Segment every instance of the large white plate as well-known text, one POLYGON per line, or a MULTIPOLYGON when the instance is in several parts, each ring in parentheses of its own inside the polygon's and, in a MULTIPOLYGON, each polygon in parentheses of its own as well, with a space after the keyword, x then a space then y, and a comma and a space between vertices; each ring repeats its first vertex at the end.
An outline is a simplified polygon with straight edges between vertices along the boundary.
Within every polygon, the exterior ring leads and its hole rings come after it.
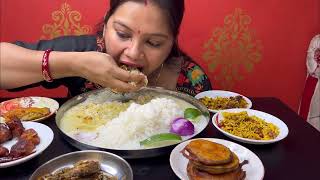
MULTIPOLYGON (((37 132, 40 139, 40 143, 36 146, 35 151, 35 152, 23 158, 8 162, 4 163, 0 163, 0 168, 4 168, 20 164, 31 159, 35 157, 45 150, 51 143, 53 139, 54 135, 53 131, 47 126, 43 124, 35 122, 22 122, 23 125, 25 129, 33 129, 37 132)), ((17 142, 17 138, 15 138, 10 141, 1 144, 2 146, 7 148, 10 152, 11 145, 12 146, 17 142)))
MULTIPOLYGON (((220 139, 210 138, 200 138, 221 144, 227 147, 236 154, 239 158, 240 162, 242 162, 247 159, 249 163, 245 165, 241 168, 246 172, 246 180, 259 180, 263 179, 264 175, 264 167, 261 161, 258 157, 258 156, 248 149, 238 144, 228 141, 220 139)), ((189 160, 182 155, 181 150, 190 142, 195 139, 193 139, 184 142, 176 146, 173 150, 170 155, 170 163, 171 167, 174 172, 180 179, 184 180, 188 180, 187 171, 186 172, 188 162, 189 160)))
POLYGON ((59 103, 55 100, 50 98, 44 97, 20 97, 22 98, 17 98, 5 101, 0 103, 0 122, 5 118, 1 117, 1 116, 7 112, 14 109, 24 107, 22 108, 31 107, 36 107, 41 108, 46 107, 50 109, 50 114, 46 116, 36 119, 30 121, 38 121, 43 120, 49 117, 54 114, 58 110, 59 106, 59 103))
POLYGON ((220 111, 213 116, 212 118, 212 122, 215 127, 221 132, 227 136, 233 139, 244 143, 253 144, 268 144, 273 143, 279 141, 283 139, 288 135, 289 131, 287 125, 282 121, 278 118, 274 116, 264 112, 250 109, 235 108, 237 109, 232 109, 224 110, 220 111), (279 128, 279 134, 275 139, 269 140, 257 140, 239 137, 229 133, 220 128, 218 125, 223 119, 223 118, 222 112, 231 112, 235 113, 236 112, 240 112, 242 111, 246 111, 250 117, 254 115, 266 121, 267 122, 272 123, 279 128))
MULTIPOLYGON (((211 98, 222 97, 229 97, 242 96, 248 104, 246 108, 249 109, 252 107, 252 103, 250 99, 240 94, 234 92, 219 90, 211 90, 209 91, 205 91, 200 93, 195 96, 196 99, 198 99, 202 98, 206 96, 211 98)), ((221 110, 214 109, 210 109, 208 108, 209 111, 215 113, 219 111, 221 110)))

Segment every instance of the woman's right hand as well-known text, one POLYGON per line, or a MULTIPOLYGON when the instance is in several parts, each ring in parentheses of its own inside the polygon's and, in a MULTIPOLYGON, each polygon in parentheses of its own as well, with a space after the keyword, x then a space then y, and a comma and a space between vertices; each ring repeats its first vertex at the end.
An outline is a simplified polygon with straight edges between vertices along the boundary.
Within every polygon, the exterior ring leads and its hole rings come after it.
POLYGON ((79 52, 76 59, 73 60, 73 70, 76 74, 76 75, 84 78, 90 81, 98 84, 104 87, 110 88, 118 92, 126 92, 135 91, 139 89, 145 85, 146 76, 141 73, 131 73, 128 71, 121 69, 110 55, 104 53, 96 52, 79 52), (128 82, 135 82, 134 85, 128 82))

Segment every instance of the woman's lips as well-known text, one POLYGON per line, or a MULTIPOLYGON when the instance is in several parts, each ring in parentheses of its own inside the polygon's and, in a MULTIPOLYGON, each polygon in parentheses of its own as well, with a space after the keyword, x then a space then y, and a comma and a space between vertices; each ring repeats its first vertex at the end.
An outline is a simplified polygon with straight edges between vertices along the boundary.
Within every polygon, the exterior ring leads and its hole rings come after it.
POLYGON ((120 64, 123 64, 131 67, 142 68, 143 66, 144 65, 140 65, 136 63, 128 61, 120 60, 120 64))

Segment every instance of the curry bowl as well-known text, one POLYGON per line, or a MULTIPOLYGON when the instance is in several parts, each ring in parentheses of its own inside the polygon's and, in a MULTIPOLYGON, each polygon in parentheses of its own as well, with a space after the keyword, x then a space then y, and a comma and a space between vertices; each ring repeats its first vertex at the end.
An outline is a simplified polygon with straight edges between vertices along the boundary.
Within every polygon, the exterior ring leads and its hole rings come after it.
MULTIPOLYGON (((108 174, 110 179, 114 179, 133 180, 133 174, 130 164, 122 158, 114 154, 108 152, 98 151, 94 151, 90 150, 88 151, 79 151, 66 154, 57 157, 47 162, 38 168, 31 176, 28 180, 36 180, 43 176, 47 176, 50 174, 54 174, 61 171, 68 172, 66 169, 74 167, 77 163, 87 161, 94 161, 98 163, 101 171, 108 174)), ((66 177, 67 180, 71 177, 66 177)), ((79 170, 81 168, 78 168, 78 172, 79 170)))
POLYGON ((212 118, 212 122, 215 127, 222 133, 230 138, 240 142, 251 144, 268 144, 277 142, 283 139, 288 135, 289 131, 287 125, 282 121, 278 118, 270 114, 261 111, 250 109, 235 108, 235 109, 222 110, 215 114, 212 118))
POLYGON ((82 150, 100 150, 114 153, 124 158, 130 159, 152 157, 170 153, 174 146, 197 135, 205 129, 209 122, 210 115, 206 107, 193 97, 183 93, 157 88, 146 87, 136 92, 121 94, 123 93, 115 93, 107 89, 96 90, 76 96, 64 103, 57 112, 56 119, 56 124, 63 137, 72 145, 82 150), (173 125, 175 121, 182 121, 189 125, 188 129, 175 129, 173 125))

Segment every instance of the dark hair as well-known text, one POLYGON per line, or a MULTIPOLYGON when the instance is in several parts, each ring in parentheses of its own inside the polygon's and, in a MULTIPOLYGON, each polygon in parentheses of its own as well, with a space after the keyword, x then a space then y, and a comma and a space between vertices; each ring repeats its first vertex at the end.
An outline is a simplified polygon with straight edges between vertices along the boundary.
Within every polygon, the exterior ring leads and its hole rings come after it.
POLYGON ((174 40, 173 46, 168 58, 169 59, 172 57, 176 57, 180 56, 181 52, 178 45, 178 41, 177 37, 179 33, 179 29, 183 18, 184 12, 184 0, 110 0, 110 7, 103 20, 97 26, 97 34, 101 36, 102 37, 104 24, 109 20, 110 16, 112 16, 119 6, 126 2, 131 1, 142 3, 147 3, 147 1, 150 1, 158 6, 167 13, 169 22, 170 24, 170 28, 173 34, 174 40))

